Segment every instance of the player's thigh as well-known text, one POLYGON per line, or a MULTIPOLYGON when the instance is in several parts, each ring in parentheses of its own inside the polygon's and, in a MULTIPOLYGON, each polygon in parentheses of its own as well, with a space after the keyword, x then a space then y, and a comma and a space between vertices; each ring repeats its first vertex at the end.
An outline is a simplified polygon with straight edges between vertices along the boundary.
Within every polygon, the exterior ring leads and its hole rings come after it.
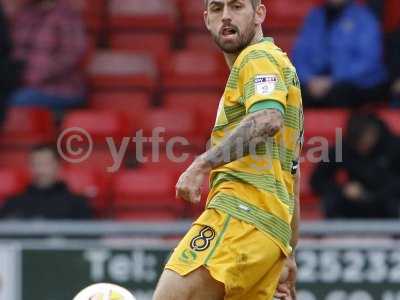
POLYGON ((153 298, 153 300, 205 300, 203 299, 212 300, 224 300, 225 288, 223 284, 213 279, 206 268, 200 267, 186 276, 182 276, 171 270, 166 269, 161 276, 153 298))

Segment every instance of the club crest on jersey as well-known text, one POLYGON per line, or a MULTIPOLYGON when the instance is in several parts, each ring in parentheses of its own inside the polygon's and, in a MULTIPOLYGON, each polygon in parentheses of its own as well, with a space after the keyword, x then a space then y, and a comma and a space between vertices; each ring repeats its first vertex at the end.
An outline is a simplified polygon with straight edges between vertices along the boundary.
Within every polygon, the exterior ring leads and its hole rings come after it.
POLYGON ((255 77, 255 90, 256 94, 262 95, 266 96, 271 94, 275 89, 278 82, 278 78, 276 75, 270 74, 272 75, 259 75, 255 77))

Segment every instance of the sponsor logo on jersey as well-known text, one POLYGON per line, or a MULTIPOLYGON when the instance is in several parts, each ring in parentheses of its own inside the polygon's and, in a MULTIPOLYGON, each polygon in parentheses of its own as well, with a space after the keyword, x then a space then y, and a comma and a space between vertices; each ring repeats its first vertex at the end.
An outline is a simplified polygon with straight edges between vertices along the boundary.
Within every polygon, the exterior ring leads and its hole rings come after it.
POLYGON ((255 90, 256 94, 263 95, 267 96, 273 93, 275 89, 278 82, 278 78, 277 75, 270 74, 272 75, 259 75, 255 77, 255 90))

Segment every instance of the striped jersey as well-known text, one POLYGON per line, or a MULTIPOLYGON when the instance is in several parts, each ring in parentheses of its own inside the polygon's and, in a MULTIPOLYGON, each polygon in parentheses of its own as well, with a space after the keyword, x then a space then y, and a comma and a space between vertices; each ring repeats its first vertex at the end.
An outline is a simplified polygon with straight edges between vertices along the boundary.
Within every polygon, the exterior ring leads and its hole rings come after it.
POLYGON ((212 170, 210 177, 211 190, 208 198, 207 207, 221 210, 252 224, 265 233, 278 244, 286 255, 290 254, 291 229, 290 225, 294 210, 294 185, 295 171, 302 142, 303 130, 303 112, 300 86, 296 71, 286 54, 274 44, 273 39, 265 38, 260 42, 245 48, 240 54, 232 67, 227 84, 219 105, 215 126, 211 135, 211 146, 217 145, 236 128, 255 103, 271 100, 279 103, 285 108, 284 119, 284 126, 275 136, 261 142, 255 143, 243 150, 245 154, 242 158, 212 170))

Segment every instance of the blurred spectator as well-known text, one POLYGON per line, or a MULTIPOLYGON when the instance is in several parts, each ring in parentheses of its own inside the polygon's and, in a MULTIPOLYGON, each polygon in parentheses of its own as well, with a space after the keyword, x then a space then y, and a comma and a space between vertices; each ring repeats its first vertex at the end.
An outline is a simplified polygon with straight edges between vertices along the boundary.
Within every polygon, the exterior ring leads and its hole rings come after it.
POLYGON ((379 0, 367 0, 366 2, 371 11, 376 15, 377 19, 383 21, 384 17, 385 5, 385 1, 379 0))
POLYGON ((388 64, 390 69, 391 87, 391 95, 393 102, 394 106, 400 107, 400 28, 395 32, 390 34, 388 38, 387 49, 388 47, 388 64))
POLYGON ((294 61, 303 84, 304 104, 310 106, 348 106, 359 105, 369 101, 382 100, 387 90, 385 86, 386 74, 383 62, 383 44, 381 31, 378 21, 368 9, 357 4, 350 0, 326 0, 325 4, 314 9, 307 18, 294 50, 294 61))
POLYGON ((81 105, 84 98, 84 83, 81 63, 85 56, 86 46, 85 29, 78 12, 71 7, 70 0, 20 0, 22 3, 14 18, 14 29, 15 57, 23 62, 25 67, 23 75, 24 84, 10 99, 11 105, 21 105, 44 106, 55 109, 61 109, 81 105))
POLYGON ((59 168, 58 154, 51 146, 45 145, 35 147, 30 155, 30 165, 32 180, 31 185, 21 194, 6 200, 5 204, 0 210, 0 218, 31 219, 87 219, 92 217, 92 212, 88 205, 86 199, 80 196, 71 193, 64 182, 58 180, 59 168))
POLYGON ((335 162, 336 154, 335 149, 331 149, 329 157, 330 163, 320 163, 311 179, 311 184, 315 190, 321 197, 325 215, 329 218, 395 218, 399 216, 400 191, 400 141, 392 135, 385 124, 379 119, 372 115, 353 115, 349 121, 347 134, 343 144, 342 154, 343 162, 335 162))
POLYGON ((2 124, 7 104, 6 101, 9 95, 16 87, 18 83, 20 74, 21 66, 16 62, 12 60, 12 44, 9 32, 8 22, 7 21, 1 5, 0 3, 0 74, 3 74, 0 77, 0 125, 2 124))

